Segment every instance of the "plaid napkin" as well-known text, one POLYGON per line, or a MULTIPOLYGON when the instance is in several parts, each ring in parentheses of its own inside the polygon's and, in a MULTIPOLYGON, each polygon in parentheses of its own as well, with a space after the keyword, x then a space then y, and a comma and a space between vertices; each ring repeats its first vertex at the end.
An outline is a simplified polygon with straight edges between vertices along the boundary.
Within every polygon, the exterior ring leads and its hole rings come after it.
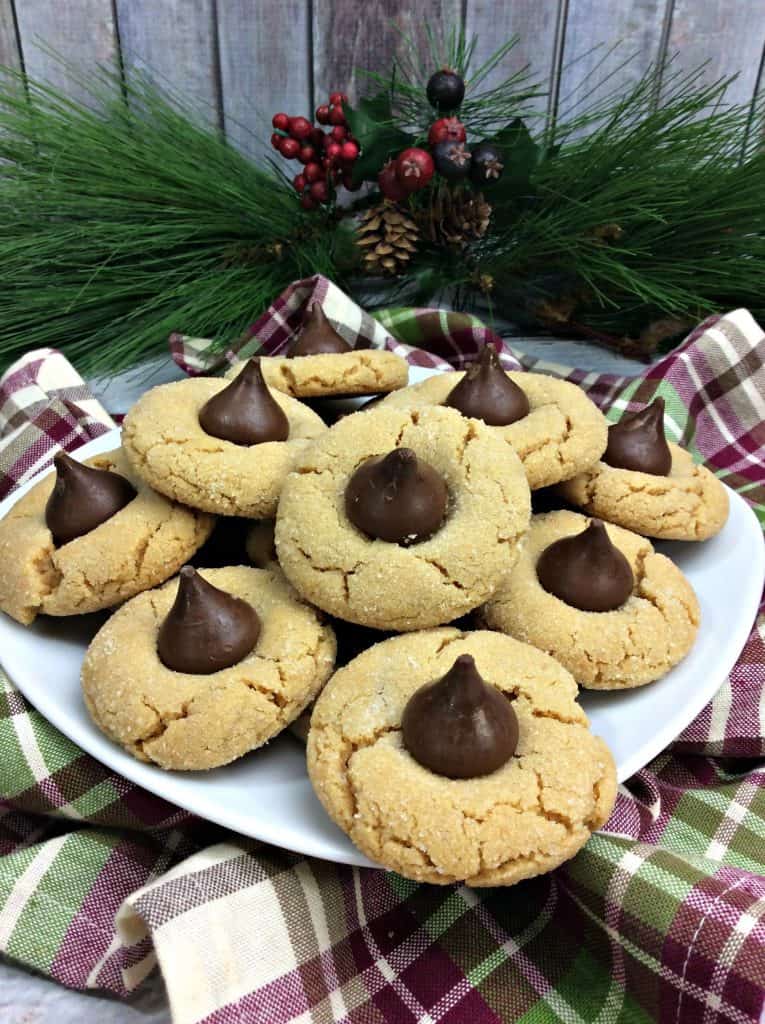
MULTIPOLYGON (((176 1024, 278 1024, 289 1022, 503 1024, 507 1022, 760 1022, 765 1006, 765 614, 762 609, 742 656, 713 701, 669 748, 621 788, 612 819, 575 859, 556 871, 505 891, 423 886, 384 871, 352 869, 306 858, 227 834, 146 793, 92 760, 49 725, 0 674, 0 951, 74 988, 104 988, 123 996, 135 989, 159 960, 176 1024)), ((660 392, 667 399, 668 430, 765 515, 765 336, 746 310, 703 323, 676 351, 639 377, 629 379, 564 370, 524 358, 524 367, 565 375, 582 386, 613 417, 660 392)), ((227 361, 259 345, 278 352, 310 297, 331 298, 328 314, 361 334, 365 342, 404 352, 413 363, 462 365, 487 340, 503 344, 474 318, 433 310, 387 310, 374 321, 320 277, 294 284, 225 356, 227 361)), ((56 440, 73 447, 107 424, 88 407, 84 390, 71 399, 71 368, 61 393, 44 383, 53 353, 35 353, 11 368, 0 389, 0 417, 23 431, 24 389, 43 387, 60 404, 41 429, 43 409, 30 405, 33 451, 0 449, 0 479, 6 488, 43 462, 56 440)), ((201 341, 172 337, 174 357, 196 373, 218 360, 201 341)), ((504 346, 505 365, 519 362, 504 346)))

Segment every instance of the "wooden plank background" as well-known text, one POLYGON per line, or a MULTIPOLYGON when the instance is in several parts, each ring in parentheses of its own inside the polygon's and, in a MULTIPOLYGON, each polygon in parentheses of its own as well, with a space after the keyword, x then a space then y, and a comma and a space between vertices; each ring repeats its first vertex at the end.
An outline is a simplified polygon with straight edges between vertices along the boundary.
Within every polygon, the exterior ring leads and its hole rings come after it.
POLYGON ((278 110, 306 115, 333 90, 347 91, 354 99, 366 89, 361 68, 378 70, 389 67, 406 34, 423 45, 427 26, 463 24, 478 37, 476 56, 480 61, 509 36, 517 33, 521 40, 491 81, 528 63, 547 94, 536 102, 536 112, 545 116, 562 115, 637 79, 651 63, 675 54, 675 67, 690 69, 706 62, 705 79, 740 74, 729 95, 737 102, 748 103, 765 87, 765 13, 762 0, 523 0, 424 0, 413 6, 400 0, 370 0, 361 7, 355 0, 65 0, 0 0, 0 65, 20 68, 77 96, 82 91, 50 54, 51 49, 84 71, 98 63, 119 61, 127 77, 138 66, 193 103, 208 123, 218 126, 246 153, 259 156, 268 151, 271 115, 278 110))

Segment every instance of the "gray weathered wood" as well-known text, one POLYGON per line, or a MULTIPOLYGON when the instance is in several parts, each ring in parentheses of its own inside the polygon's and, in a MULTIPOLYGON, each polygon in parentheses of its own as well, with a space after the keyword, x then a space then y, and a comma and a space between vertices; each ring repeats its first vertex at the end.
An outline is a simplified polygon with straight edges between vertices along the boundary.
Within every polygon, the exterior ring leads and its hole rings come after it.
MULTIPOLYGON (((528 65, 539 87, 549 94, 555 56, 556 28, 560 4, 559 0, 520 0, 514 3, 498 3, 494 0, 466 0, 466 30, 469 37, 475 35, 477 39, 474 62, 478 68, 497 48, 514 35, 519 35, 519 41, 507 57, 485 80, 486 88, 494 87, 511 74, 528 65)), ((548 96, 544 94, 530 103, 528 108, 540 113, 547 112, 548 96)))
POLYGON ((374 88, 357 69, 389 71, 394 54, 402 49, 401 35, 397 28, 415 39, 421 46, 425 69, 429 61, 427 57, 426 24, 438 28, 459 25, 462 15, 461 0, 423 0, 418 4, 412 4, 410 0, 378 0, 361 5, 355 0, 313 0, 313 62, 315 103, 326 102, 329 91, 347 91, 352 101, 374 88))
POLYGON ((606 97, 618 86, 625 89, 639 80, 651 64, 660 58, 663 25, 667 0, 634 0, 614 4, 612 0, 569 0, 561 65, 558 115, 565 120, 566 115, 577 114, 606 97), (617 42, 619 46, 609 53, 617 42), (629 57, 629 62, 620 68, 629 57))
POLYGON ((207 123, 219 124, 218 61, 213 0, 165 0, 150 2, 146 0, 116 0, 117 19, 123 63, 127 76, 134 67, 147 70, 155 81, 175 92, 199 112, 207 123))
POLYGON ((0 66, 19 69, 21 65, 17 37, 13 17, 12 0, 0 0, 0 66))
POLYGON ((707 60, 711 62, 704 73, 704 80, 710 81, 739 72, 739 77, 726 95, 731 102, 746 103, 751 100, 757 81, 765 38, 765 8, 762 0, 675 0, 670 29, 668 51, 670 55, 677 53, 677 62, 680 67, 690 70, 707 60))
POLYGON ((254 3, 250 0, 218 0, 218 25, 224 122, 227 137, 247 155, 259 156, 273 152, 269 144, 272 114, 282 111, 291 115, 312 118, 309 5, 303 0, 284 0, 278 3, 254 3))
POLYGON ((83 73, 97 64, 113 64, 117 53, 116 35, 111 0, 66 0, 62 2, 47 0, 22 0, 15 5, 21 50, 26 71, 31 77, 46 81, 73 97, 82 97, 86 91, 67 71, 61 64, 39 47, 42 41, 83 73))

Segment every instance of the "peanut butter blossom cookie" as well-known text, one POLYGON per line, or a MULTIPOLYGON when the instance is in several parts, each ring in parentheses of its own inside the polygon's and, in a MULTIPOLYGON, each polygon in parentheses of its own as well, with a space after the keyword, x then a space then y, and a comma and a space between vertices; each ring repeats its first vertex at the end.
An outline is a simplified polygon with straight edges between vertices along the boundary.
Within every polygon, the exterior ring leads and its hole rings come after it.
MULTIPOLYGON (((386 393, 405 386, 408 380, 408 364, 402 357, 388 351, 376 349, 354 349, 329 323, 319 303, 315 302, 308 313, 301 331, 292 342, 285 357, 262 357, 261 363, 264 377, 269 386, 292 396, 300 398, 386 393)), ((228 373, 228 377, 237 377, 244 364, 237 364, 228 373)))
POLYGON ((571 675, 547 654, 500 634, 443 628, 391 638, 366 651, 336 673, 315 703, 307 744, 308 772, 316 793, 331 817, 364 853, 379 864, 417 881, 441 884, 463 881, 475 886, 508 885, 549 870, 573 856, 605 822, 616 798, 614 761, 604 742, 591 734, 585 714, 576 701, 577 687, 571 675))
POLYGON ((108 608, 166 580, 205 542, 213 527, 213 518, 168 500, 152 490, 134 472, 121 449, 78 463, 61 451, 54 460, 55 472, 46 477, 15 504, 0 524, 0 608, 22 624, 31 624, 39 613, 57 616, 81 614, 108 608))
POLYGON ((655 552, 647 539, 620 528, 565 510, 534 516, 517 566, 479 615, 487 625, 551 653, 585 688, 611 690, 640 686, 661 678, 687 654, 694 643, 700 619, 699 605, 690 583, 668 558, 655 552))
POLYGON ((481 420, 517 451, 532 490, 568 479, 597 462, 605 449, 607 440, 607 423, 601 412, 576 385, 541 374, 503 371, 494 347, 486 346, 477 362, 467 370, 438 374, 386 397, 381 404, 388 408, 419 409, 433 405, 453 407, 465 415, 481 420))
POLYGON ((401 631, 428 627, 455 619, 488 599, 514 564, 530 515, 530 496, 523 469, 512 448, 482 423, 462 417, 456 410, 436 407, 404 410, 379 408, 346 416, 301 456, 285 483, 278 509, 275 536, 279 561, 286 575, 305 598, 338 618, 374 628, 401 631))
POLYGON ((314 698, 333 671, 336 644, 330 627, 322 623, 316 611, 299 600, 280 572, 241 567, 197 571, 186 566, 179 577, 162 588, 139 595, 116 612, 94 638, 83 662, 82 685, 86 705, 97 727, 137 758, 169 769, 190 770, 207 769, 225 764, 266 743, 293 721, 314 698))
POLYGON ((265 385, 258 359, 253 359, 232 383, 202 377, 164 385, 147 392, 130 411, 123 426, 123 445, 136 473, 159 492, 193 507, 217 514, 257 518, 273 516, 284 479, 307 444, 327 430, 320 418, 303 404, 265 385))
POLYGON ((560 492, 566 500, 590 513, 649 537, 680 540, 704 540, 719 532, 727 520, 729 505, 726 489, 708 469, 695 463, 687 451, 667 441, 664 432, 664 399, 658 398, 642 410, 625 415, 608 430, 608 444, 602 459, 574 478, 561 485, 560 492))

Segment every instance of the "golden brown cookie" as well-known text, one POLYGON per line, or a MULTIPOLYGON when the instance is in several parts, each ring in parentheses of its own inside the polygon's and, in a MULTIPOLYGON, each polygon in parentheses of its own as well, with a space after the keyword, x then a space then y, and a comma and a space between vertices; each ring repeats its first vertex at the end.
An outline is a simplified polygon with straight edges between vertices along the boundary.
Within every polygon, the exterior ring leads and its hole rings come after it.
POLYGON ((541 554, 553 541, 581 533, 589 523, 585 517, 567 510, 534 516, 516 568, 478 615, 485 624, 550 653, 568 669, 582 686, 592 689, 622 689, 644 685, 662 677, 688 653, 694 642, 700 619, 699 603, 688 580, 668 558, 654 551, 650 541, 616 526, 606 525, 609 538, 630 563, 634 578, 633 593, 619 609, 605 612, 589 612, 573 607, 544 589, 537 576, 536 565, 541 554))
POLYGON ((154 492, 134 471, 120 448, 87 460, 87 465, 115 472, 129 480, 138 493, 132 501, 90 532, 57 547, 46 524, 45 510, 56 476, 51 472, 15 504, 0 524, 0 608, 22 624, 31 624, 38 614, 63 616, 88 613, 108 608, 168 579, 194 554, 211 533, 214 521, 210 516, 182 506, 154 492))
POLYGON ((259 518, 273 516, 284 479, 298 456, 313 439, 327 430, 319 416, 296 400, 276 391, 272 394, 290 422, 287 441, 272 441, 245 446, 211 436, 199 424, 199 413, 203 406, 226 387, 226 381, 209 378, 196 378, 159 386, 144 394, 128 413, 123 426, 123 446, 136 472, 158 491, 192 507, 223 515, 259 518))
POLYGON ((729 503, 726 488, 706 467, 695 463, 689 453, 673 443, 668 443, 673 460, 669 475, 662 476, 613 467, 600 460, 576 477, 560 485, 559 491, 566 500, 589 513, 645 536, 662 539, 702 541, 719 532, 728 519, 729 503))
POLYGON ((200 575, 211 584, 249 603, 260 617, 261 631, 254 650, 235 666, 205 676, 171 671, 161 662, 157 652, 158 632, 174 601, 178 584, 176 579, 160 589, 141 594, 119 609, 100 630, 88 649, 82 668, 83 693, 89 712, 100 729, 137 758, 169 769, 190 770, 209 769, 229 762, 262 745, 290 724, 317 694, 333 670, 335 651, 334 634, 311 607, 300 601, 281 573, 244 567, 200 571, 200 575))
MULTIPOLYGON (((572 383, 541 374, 509 371, 508 376, 525 394, 531 407, 528 415, 507 426, 489 428, 513 447, 519 455, 532 490, 568 479, 596 462, 605 451, 607 440, 607 424, 603 415, 582 390, 572 383)), ((464 375, 462 370, 436 375, 386 397, 380 406, 391 408, 421 408, 432 405, 441 405, 464 375)))
POLYGON ((482 423, 464 418, 455 410, 436 407, 412 411, 381 408, 356 413, 341 420, 300 457, 284 486, 278 510, 275 536, 279 561, 287 577, 306 599, 344 620, 381 629, 404 631, 450 622, 485 601, 514 564, 529 517, 529 492, 522 466, 512 448, 482 423), (368 459, 404 447, 412 450, 441 476, 449 490, 446 521, 430 538, 407 547, 366 536, 349 521, 345 509, 345 490, 354 471, 368 459))
POLYGON ((606 820, 615 801, 616 781, 613 759, 604 742, 590 733, 587 718, 576 700, 577 688, 570 674, 548 655, 495 632, 463 633, 450 627, 391 638, 367 650, 334 675, 315 704, 307 744, 308 772, 316 793, 330 816, 369 858, 414 880, 439 884, 464 881, 473 886, 507 885, 550 870, 574 855, 606 820), (414 759, 402 743, 402 718, 408 701, 418 688, 443 676, 461 654, 471 654, 483 679, 509 697, 518 722, 518 743, 513 757, 492 773, 478 778, 451 779, 434 773, 414 759))
MULTIPOLYGON (((377 349, 362 349, 341 353, 328 353, 291 357, 261 357, 261 365, 264 377, 269 386, 296 398, 362 395, 391 392, 406 386, 408 379, 408 363, 401 357, 388 351, 377 349)), ((236 377, 245 364, 240 361, 227 372, 228 379, 236 377)))

